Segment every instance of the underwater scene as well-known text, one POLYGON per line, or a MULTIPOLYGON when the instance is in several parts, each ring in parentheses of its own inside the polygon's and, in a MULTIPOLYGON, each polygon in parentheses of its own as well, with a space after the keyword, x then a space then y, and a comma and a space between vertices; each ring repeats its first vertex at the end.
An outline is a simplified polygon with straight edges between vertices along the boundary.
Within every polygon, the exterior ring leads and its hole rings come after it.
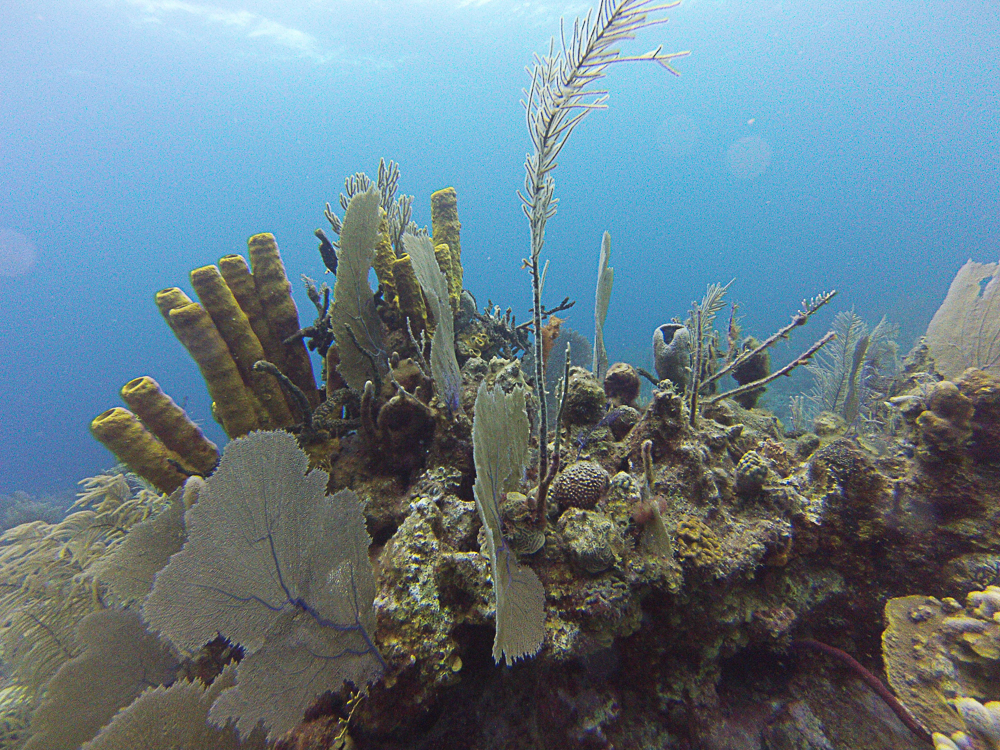
POLYGON ((0 10, 0 749, 558 750, 1000 750, 1000 57, 997 1, 840 3, 824 0, 290 0, 17 0, 0 10))

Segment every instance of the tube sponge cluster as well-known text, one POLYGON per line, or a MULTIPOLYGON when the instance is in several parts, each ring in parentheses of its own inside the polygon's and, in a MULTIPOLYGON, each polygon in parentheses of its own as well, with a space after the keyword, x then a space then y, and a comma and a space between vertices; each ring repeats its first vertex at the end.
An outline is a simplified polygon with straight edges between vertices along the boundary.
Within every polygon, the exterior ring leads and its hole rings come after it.
POLYGON ((121 390, 122 397, 132 410, 120 407, 114 407, 97 416, 91 423, 91 430, 94 436, 137 474, 151 483, 164 493, 172 492, 183 484, 189 474, 208 475, 220 459, 217 446, 205 437, 201 430, 171 398, 165 394, 155 380, 146 376, 129 381, 121 390))
POLYGON ((292 409, 274 378, 252 368, 255 362, 262 359, 272 362, 302 390, 312 407, 320 401, 310 360, 304 344, 294 336, 299 330, 298 312, 291 295, 291 288, 273 234, 257 234, 248 240, 250 264, 240 255, 228 255, 221 259, 218 266, 205 266, 191 271, 191 282, 200 302, 193 302, 177 287, 157 292, 156 302, 172 330, 199 366, 213 402, 213 413, 231 439, 256 429, 279 429, 295 423, 292 409))
MULTIPOLYGON (((195 302, 179 287, 163 289, 154 296, 159 310, 200 369, 212 400, 213 415, 231 439, 258 429, 281 429, 296 422, 293 409, 272 375, 252 369, 255 362, 265 359, 273 363, 299 387, 313 407, 320 401, 308 352, 298 334, 298 313, 275 239, 272 234, 257 234, 248 240, 250 264, 240 255, 223 256, 218 266, 205 266, 191 271, 191 282, 199 301, 195 302)), ((90 426, 95 437, 138 474, 166 493, 181 485, 188 474, 208 475, 218 462, 218 449, 150 377, 141 377, 127 383, 121 395, 131 410, 116 406, 95 418, 90 426)))

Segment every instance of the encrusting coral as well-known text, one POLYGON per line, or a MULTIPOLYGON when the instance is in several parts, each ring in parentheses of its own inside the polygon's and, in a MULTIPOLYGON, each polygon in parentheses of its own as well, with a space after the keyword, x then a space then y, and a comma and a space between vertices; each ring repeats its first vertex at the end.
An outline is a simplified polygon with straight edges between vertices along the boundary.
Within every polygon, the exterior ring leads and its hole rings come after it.
POLYGON ((598 463, 590 461, 579 461, 565 467, 558 475, 551 488, 552 499, 561 508, 573 507, 585 509, 592 509, 608 490, 609 475, 598 463))

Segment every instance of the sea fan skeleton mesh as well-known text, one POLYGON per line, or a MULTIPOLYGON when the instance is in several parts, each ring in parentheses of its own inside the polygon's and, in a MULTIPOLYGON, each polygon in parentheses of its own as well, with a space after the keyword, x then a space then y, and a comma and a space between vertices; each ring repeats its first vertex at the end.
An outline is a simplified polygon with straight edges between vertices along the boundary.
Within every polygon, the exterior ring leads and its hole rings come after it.
POLYGON ((81 652, 64 664, 46 685, 44 699, 32 718, 31 727, 32 734, 24 750, 72 750, 93 737, 120 709, 128 705, 148 686, 172 683, 178 665, 167 645, 146 630, 135 611, 106 608, 87 615, 79 624, 77 636, 81 644, 81 652))
POLYGON ((509 666, 518 659, 533 655, 540 649, 544 638, 544 589, 537 575, 529 568, 518 563, 514 552, 502 535, 500 505, 507 491, 517 485, 526 463, 530 430, 525 405, 525 390, 519 386, 507 395, 499 385, 490 391, 484 381, 478 389, 473 424, 474 458, 477 472, 474 492, 480 517, 483 523, 496 601, 496 631, 493 649, 494 660, 499 663, 503 658, 509 666))
POLYGON ((410 256, 414 272, 432 311, 436 324, 432 338, 430 367, 435 386, 440 399, 445 403, 450 413, 454 414, 460 410, 461 376, 455 353, 454 321, 449 303, 447 281, 435 258, 433 245, 426 233, 416 234, 407 231, 403 239, 405 250, 410 256))
POLYGON ((351 198, 341 231, 341 245, 338 254, 338 274, 334 289, 334 301, 331 317, 334 336, 338 344, 340 359, 339 370, 351 388, 362 390, 367 381, 380 382, 386 366, 382 338, 382 329, 368 277, 375 253, 380 218, 379 191, 369 182, 368 190, 356 194, 351 198))
POLYGON ((933 317, 927 329, 926 340, 939 372, 947 378, 956 379, 967 367, 977 367, 993 374, 1000 374, 1000 263, 982 264, 969 260, 957 273, 941 306, 933 317))
POLYGON ((127 531, 162 506, 163 497, 144 489, 134 492, 123 475, 103 475, 80 482, 84 488, 76 505, 94 508, 73 512, 57 525, 39 521, 18 526, 0 535, 0 610, 5 616, 4 628, 0 628, 0 654, 11 670, 14 680, 34 696, 59 667, 80 652, 76 626, 87 614, 105 607, 91 578, 96 563, 123 540, 127 531))
POLYGON ((222 693, 212 709, 211 720, 220 726, 235 718, 240 735, 246 737, 262 719, 272 739, 293 727, 316 695, 349 680, 362 689, 380 674, 385 665, 374 643, 374 574, 368 556, 369 539, 360 500, 352 490, 342 490, 330 498, 326 493, 328 474, 318 470, 307 473, 308 459, 290 434, 283 432, 256 432, 228 444, 216 473, 207 481, 198 501, 185 514, 188 537, 184 547, 157 576, 144 610, 145 618, 181 649, 192 653, 220 633, 243 647, 246 654, 238 669, 236 686, 222 693))

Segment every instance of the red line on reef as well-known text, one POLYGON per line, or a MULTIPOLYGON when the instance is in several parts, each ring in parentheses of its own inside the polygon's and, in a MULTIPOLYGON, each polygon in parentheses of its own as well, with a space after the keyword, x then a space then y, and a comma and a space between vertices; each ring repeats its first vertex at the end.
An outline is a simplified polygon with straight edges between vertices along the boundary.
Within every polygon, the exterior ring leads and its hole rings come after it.
POLYGON ((934 745, 932 736, 913 716, 882 681, 845 651, 812 639, 802 639, 794 642, 793 647, 798 649, 805 648, 819 651, 835 659, 850 669, 853 673, 867 684, 888 706, 908 729, 921 740, 930 745, 934 745))

